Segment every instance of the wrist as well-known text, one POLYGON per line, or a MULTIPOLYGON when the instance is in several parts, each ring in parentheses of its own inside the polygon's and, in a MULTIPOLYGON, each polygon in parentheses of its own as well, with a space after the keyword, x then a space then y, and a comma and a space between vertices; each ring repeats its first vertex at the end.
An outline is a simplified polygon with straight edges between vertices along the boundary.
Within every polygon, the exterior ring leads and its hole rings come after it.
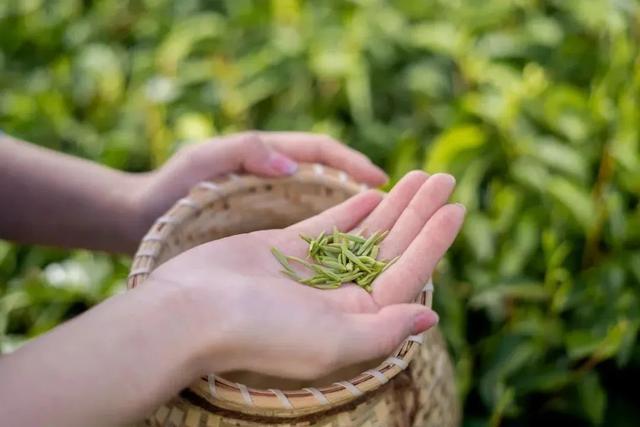
POLYGON ((159 310, 170 315, 164 321, 160 320, 158 324, 165 322, 172 324, 169 328, 173 334, 169 341, 180 347, 180 353, 178 357, 180 361, 181 371, 186 373, 191 381, 197 377, 213 373, 218 373, 238 369, 235 362, 237 358, 233 356, 237 351, 237 330, 232 319, 225 314, 224 297, 212 299, 209 290, 203 289, 198 286, 152 276, 142 285, 151 293, 157 294, 160 306, 159 310))
POLYGON ((179 371, 185 373, 189 380, 198 373, 194 367, 197 363, 201 345, 199 339, 197 322, 194 318, 194 303, 182 287, 177 283, 160 280, 150 277, 143 285, 130 292, 140 292, 140 297, 145 303, 151 329, 161 334, 166 343, 166 347, 174 360, 179 371))
POLYGON ((115 200, 116 210, 121 219, 118 227, 117 234, 119 237, 120 244, 118 249, 127 253, 133 253, 136 249, 140 241, 151 226, 155 218, 150 218, 145 209, 144 197, 145 191, 148 185, 148 173, 131 173, 121 172, 117 185, 115 200))

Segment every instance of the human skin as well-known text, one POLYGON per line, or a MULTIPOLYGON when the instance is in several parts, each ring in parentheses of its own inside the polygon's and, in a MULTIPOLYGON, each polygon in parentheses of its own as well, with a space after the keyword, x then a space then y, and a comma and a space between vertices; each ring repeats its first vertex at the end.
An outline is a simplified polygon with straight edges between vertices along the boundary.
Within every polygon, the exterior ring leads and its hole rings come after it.
POLYGON ((372 186, 379 186, 387 180, 386 175, 362 154, 324 135, 295 132, 248 132, 213 139, 182 149, 159 169, 146 173, 127 173, 111 169, 88 161, 49 150, 0 134, 0 194, 4 203, 0 213, 0 237, 21 242, 94 249, 115 252, 132 253, 141 238, 155 219, 198 182, 232 172, 274 177, 289 175, 295 172, 298 162, 315 162, 343 169, 356 179, 372 186))
POLYGON ((159 266, 139 288, 115 296, 0 359, 0 419, 8 425, 33 426, 100 426, 119 425, 139 420, 202 374, 244 370, 295 379, 313 379, 346 366, 389 354, 407 335, 419 333, 438 323, 436 313, 412 302, 457 234, 463 220, 464 207, 446 203, 456 183, 450 175, 413 172, 404 177, 385 198, 375 190, 364 192, 333 208, 286 229, 261 231, 229 237, 195 247, 159 266), (287 254, 304 256, 305 245, 297 236, 301 233, 313 235, 336 226, 339 230, 391 230, 381 247, 382 258, 401 257, 374 282, 371 294, 352 284, 327 292, 299 285, 281 274, 279 265, 269 252, 274 245, 287 254))

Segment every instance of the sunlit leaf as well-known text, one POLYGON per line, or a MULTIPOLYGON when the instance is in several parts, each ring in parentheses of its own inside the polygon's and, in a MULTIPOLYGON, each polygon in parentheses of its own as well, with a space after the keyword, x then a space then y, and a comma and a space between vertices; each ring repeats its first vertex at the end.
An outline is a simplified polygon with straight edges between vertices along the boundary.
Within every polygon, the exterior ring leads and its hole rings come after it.
POLYGON ((425 170, 430 172, 447 171, 451 165, 461 153, 482 146, 486 140, 486 134, 481 128, 471 125, 466 125, 452 128, 442 133, 433 141, 429 147, 425 163, 425 170))

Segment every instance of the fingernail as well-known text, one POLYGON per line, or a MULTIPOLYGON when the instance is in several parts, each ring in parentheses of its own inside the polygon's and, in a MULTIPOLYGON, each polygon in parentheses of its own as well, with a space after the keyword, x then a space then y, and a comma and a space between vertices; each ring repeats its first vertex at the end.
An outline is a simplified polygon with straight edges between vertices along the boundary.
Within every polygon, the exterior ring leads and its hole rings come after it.
POLYGON ((390 176, 383 171, 382 172, 381 176, 382 178, 380 182, 380 185, 383 185, 388 183, 390 178, 388 177, 390 176))
POLYGON ((268 162, 270 167, 274 170, 281 174, 290 175, 296 172, 298 168, 298 164, 289 158, 277 152, 273 152, 270 156, 268 162))
POLYGON ((432 176, 433 177, 437 176, 435 175, 440 175, 447 178, 454 186, 456 184, 456 180, 454 176, 450 174, 444 173, 438 173, 432 176))
POLYGON ((418 334, 425 331, 438 323, 439 319, 438 314, 430 310, 419 313, 414 319, 413 328, 413 334, 418 334))
POLYGON ((463 212, 466 212, 466 206, 461 203, 455 203, 455 205, 461 208, 463 212))

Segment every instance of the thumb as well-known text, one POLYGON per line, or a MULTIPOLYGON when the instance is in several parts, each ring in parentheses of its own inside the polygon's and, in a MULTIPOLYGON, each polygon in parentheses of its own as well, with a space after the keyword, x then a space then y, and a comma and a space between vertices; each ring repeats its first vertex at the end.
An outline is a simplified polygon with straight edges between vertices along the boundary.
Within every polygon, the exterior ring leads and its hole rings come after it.
POLYGON ((183 151, 175 160, 168 163, 164 169, 166 174, 173 177, 172 181, 179 180, 183 181, 187 189, 199 181, 221 175, 242 170, 256 175, 272 177, 293 174, 297 169, 297 163, 288 157, 278 152, 262 140, 259 132, 248 132, 227 137, 214 139, 204 143, 195 145, 183 151))
POLYGON ((438 315, 433 311, 419 304, 398 304, 384 307, 376 313, 362 314, 347 314, 345 324, 343 340, 340 350, 341 356, 340 360, 350 364, 386 356, 392 353, 408 336, 418 334, 432 327, 438 323, 438 315))
POLYGON ((243 169, 248 172, 253 174, 270 177, 289 175, 294 174, 299 165, 293 160, 287 156, 277 151, 269 145, 263 142, 259 134, 253 133, 246 137, 249 139, 242 142, 239 147, 241 161, 243 169))

